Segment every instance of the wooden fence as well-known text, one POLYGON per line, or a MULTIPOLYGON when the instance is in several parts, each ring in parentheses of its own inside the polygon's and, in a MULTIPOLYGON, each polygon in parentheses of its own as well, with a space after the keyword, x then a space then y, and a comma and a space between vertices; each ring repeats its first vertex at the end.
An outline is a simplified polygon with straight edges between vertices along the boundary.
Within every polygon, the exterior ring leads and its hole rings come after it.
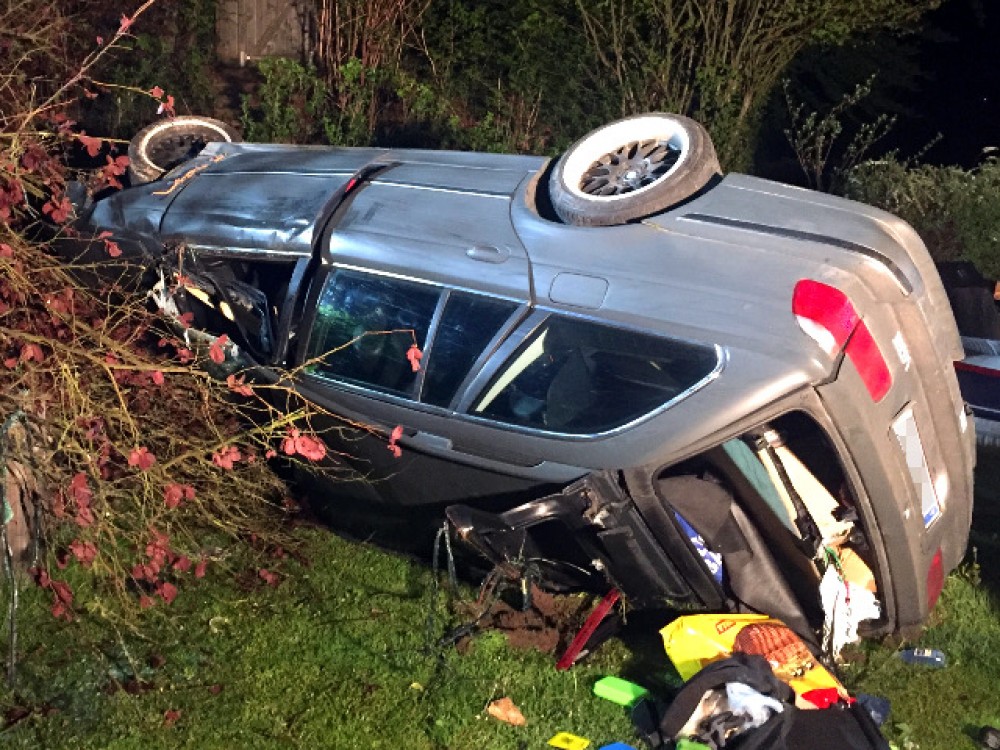
POLYGON ((220 60, 228 62, 238 62, 241 66, 248 61, 267 56, 282 56, 299 58, 305 53, 308 0, 220 0, 218 4, 217 25, 217 53, 220 60))

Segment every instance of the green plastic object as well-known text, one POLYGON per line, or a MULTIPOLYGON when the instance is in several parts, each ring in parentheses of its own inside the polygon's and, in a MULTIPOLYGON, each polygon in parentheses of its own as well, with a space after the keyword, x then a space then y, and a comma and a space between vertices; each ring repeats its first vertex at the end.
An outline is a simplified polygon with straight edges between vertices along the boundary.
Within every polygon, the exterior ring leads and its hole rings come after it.
POLYGON ((705 744, 689 739, 683 738, 676 741, 675 750, 711 750, 711 748, 705 744))
POLYGON ((649 695, 646 689, 629 681, 613 676, 606 676, 595 683, 593 689, 594 694, 601 698, 605 699, 622 706, 629 707, 637 701, 649 695))

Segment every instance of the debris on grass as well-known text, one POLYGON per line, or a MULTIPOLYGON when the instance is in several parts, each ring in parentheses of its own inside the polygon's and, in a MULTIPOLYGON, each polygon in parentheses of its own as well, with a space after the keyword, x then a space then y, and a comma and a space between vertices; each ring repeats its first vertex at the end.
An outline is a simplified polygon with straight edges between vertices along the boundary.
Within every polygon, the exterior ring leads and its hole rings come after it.
POLYGON ((522 712, 513 702, 509 697, 505 697, 492 701, 487 708, 487 713, 498 720, 516 726, 524 726, 527 722, 522 712))

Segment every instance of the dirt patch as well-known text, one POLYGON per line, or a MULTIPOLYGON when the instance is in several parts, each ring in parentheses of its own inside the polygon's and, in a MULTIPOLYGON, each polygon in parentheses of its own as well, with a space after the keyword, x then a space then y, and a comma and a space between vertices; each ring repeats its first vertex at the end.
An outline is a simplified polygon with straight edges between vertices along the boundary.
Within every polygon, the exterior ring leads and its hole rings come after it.
MULTIPOLYGON (((561 652, 570 642, 592 609, 595 601, 590 597, 556 595, 545 591, 531 584, 527 608, 522 608, 516 600, 520 598, 516 593, 512 603, 506 597, 497 600, 479 623, 477 628, 480 632, 491 630, 505 634, 511 647, 519 649, 535 649, 544 653, 561 652)), ((479 617, 484 605, 480 603, 467 603, 459 606, 460 615, 471 619, 479 617)), ((456 643, 460 651, 469 646, 467 637, 456 643)))

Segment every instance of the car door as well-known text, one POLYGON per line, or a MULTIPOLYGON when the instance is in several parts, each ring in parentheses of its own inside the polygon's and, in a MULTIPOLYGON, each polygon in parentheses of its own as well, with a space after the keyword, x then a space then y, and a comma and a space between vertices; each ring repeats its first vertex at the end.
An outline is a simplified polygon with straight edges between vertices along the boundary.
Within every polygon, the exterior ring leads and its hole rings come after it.
POLYGON ((381 498, 407 505, 519 494, 532 486, 570 480, 581 472, 545 466, 543 461, 482 436, 482 430, 456 419, 455 401, 470 373, 481 369, 530 311, 530 262, 509 222, 509 195, 374 182, 355 192, 322 238, 321 265, 312 282, 297 335, 300 373, 296 387, 309 399, 370 428, 355 431, 342 447, 348 461, 381 498), (393 444, 401 449, 398 459, 386 443, 397 425, 404 433, 393 444))

